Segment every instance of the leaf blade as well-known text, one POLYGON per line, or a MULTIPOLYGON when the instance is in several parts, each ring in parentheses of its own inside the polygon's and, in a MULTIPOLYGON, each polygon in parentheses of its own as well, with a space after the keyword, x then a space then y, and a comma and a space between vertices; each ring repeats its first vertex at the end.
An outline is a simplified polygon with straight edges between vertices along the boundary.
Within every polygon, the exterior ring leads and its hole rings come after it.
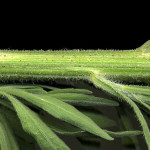
POLYGON ((1 149, 4 150, 11 150, 11 149, 8 137, 7 133, 6 133, 4 125, 0 122, 0 141, 1 149))
POLYGON ((47 92, 50 94, 64 93, 72 93, 85 94, 92 94, 92 93, 90 90, 82 89, 67 88, 65 89, 52 89, 54 90, 47 92))
POLYGON ((2 138, 0 139, 4 142, 1 142, 2 150, 5 149, 3 150, 7 149, 5 150, 9 149, 7 150, 12 149, 19 150, 19 146, 14 135, 12 130, 10 126, 5 117, 5 116, 1 110, 0 111, 0 119, 1 125, 0 129, 1 127, 1 133, 5 136, 3 136, 5 141, 2 140, 2 138), (3 129, 3 133, 2 131, 3 129))
POLYGON ((0 92, 2 94, 8 98, 10 100, 14 107, 19 117, 22 124, 24 130, 32 135, 37 141, 43 150, 47 150, 51 149, 52 150, 56 150, 57 148, 61 148, 63 150, 69 150, 69 147, 65 145, 63 141, 58 138, 41 120, 36 113, 35 113, 28 108, 20 102, 17 99, 10 95, 6 93, 2 92, 0 92))
POLYGON ((17 90, 9 88, 1 88, 1 90, 17 96, 21 97, 30 102, 38 106, 52 115, 57 118, 63 120, 72 124, 79 127, 80 128, 87 131, 91 133, 99 136, 105 139, 109 140, 113 140, 113 138, 108 135, 105 131, 98 126, 89 118, 81 113, 76 109, 72 106, 68 104, 58 100, 54 98, 49 99, 49 100, 42 98, 39 97, 34 94, 28 93, 22 90, 17 90))
POLYGON ((126 95, 121 89, 122 86, 118 86, 118 85, 102 77, 101 77, 96 73, 94 74, 93 75, 91 79, 96 86, 100 88, 101 88, 109 93, 110 93, 122 99, 128 103, 133 109, 142 127, 144 135, 145 135, 145 139, 148 147, 150 150, 150 142, 149 144, 150 138, 150 131, 146 122, 140 110, 136 104, 127 96, 126 95), (95 82, 95 78, 96 80, 98 82, 95 82))
POLYGON ((67 103, 77 106, 95 106, 99 105, 108 106, 119 106, 119 103, 115 101, 109 100, 105 98, 96 97, 91 95, 87 95, 74 93, 59 93, 55 94, 39 94, 38 96, 45 98, 49 98, 53 97, 67 103))

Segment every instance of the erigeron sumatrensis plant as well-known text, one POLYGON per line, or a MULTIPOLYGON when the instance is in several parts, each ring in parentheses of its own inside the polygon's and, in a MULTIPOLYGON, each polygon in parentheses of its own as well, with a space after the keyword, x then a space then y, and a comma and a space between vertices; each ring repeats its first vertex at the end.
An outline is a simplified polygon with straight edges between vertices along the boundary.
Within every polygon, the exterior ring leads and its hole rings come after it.
POLYGON ((117 138, 122 138, 123 150, 140 149, 137 138, 138 135, 143 135, 148 148, 150 150, 150 133, 148 124, 150 111, 150 89, 149 85, 150 81, 150 40, 142 46, 134 50, 115 51, 111 50, 83 51, 76 50, 72 51, 33 51, 1 50, 0 53, 0 115, 0 150, 35 150, 35 144, 39 145, 40 149, 45 150, 69 150, 69 148, 58 135, 66 135, 76 137, 86 150, 96 150, 100 149, 100 144, 102 139, 111 141, 117 138), (94 86, 96 88, 103 91, 113 97, 113 100, 92 95, 92 92, 86 89, 68 88, 60 88, 41 84, 39 83, 57 81, 62 80, 68 84, 73 81, 83 81, 94 86), (95 106, 99 106, 102 105, 108 106, 108 112, 110 107, 114 107, 118 111, 119 125, 109 118, 95 109, 95 106), (126 112, 127 110, 127 106, 131 107, 140 125, 140 130, 134 130, 126 112), (111 131, 106 128, 116 125, 120 127, 121 131, 111 131), (47 113, 60 120, 61 120, 61 124, 54 120, 49 119, 44 113, 47 113))

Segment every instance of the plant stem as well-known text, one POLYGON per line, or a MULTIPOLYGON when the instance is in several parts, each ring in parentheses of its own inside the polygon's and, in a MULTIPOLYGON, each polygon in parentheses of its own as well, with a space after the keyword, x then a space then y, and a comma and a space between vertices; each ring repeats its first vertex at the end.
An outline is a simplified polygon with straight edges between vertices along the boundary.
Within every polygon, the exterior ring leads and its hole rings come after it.
POLYGON ((26 81, 60 79, 80 79, 89 80, 90 77, 93 71, 97 71, 100 75, 108 79, 109 79, 121 82, 125 81, 126 82, 131 83, 135 82, 140 83, 140 82, 147 83, 150 81, 150 55, 149 51, 144 52, 143 47, 149 49, 145 45, 149 45, 149 41, 139 48, 135 50, 113 51, 113 50, 81 51, 77 50, 71 51, 28 51, 6 50, 0 50, 0 82, 13 81, 15 80, 20 81, 26 81))

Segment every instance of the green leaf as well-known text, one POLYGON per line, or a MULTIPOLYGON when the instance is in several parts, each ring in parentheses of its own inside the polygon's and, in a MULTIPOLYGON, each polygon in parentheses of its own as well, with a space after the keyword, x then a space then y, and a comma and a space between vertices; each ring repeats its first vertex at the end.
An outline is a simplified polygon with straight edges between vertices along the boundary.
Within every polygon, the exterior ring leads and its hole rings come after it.
POLYGON ((145 112, 143 112, 144 117, 146 120, 149 127, 150 129, 150 116, 149 118, 150 115, 145 112))
POLYGON ((119 92, 118 92, 121 97, 122 95, 122 99, 126 100, 132 107, 134 109, 134 113, 135 112, 138 119, 140 123, 143 130, 143 131, 146 141, 147 144, 149 149, 150 149, 150 142, 149 144, 150 138, 150 132, 147 124, 144 117, 143 116, 140 110, 136 104, 129 98, 123 94, 119 92))
MULTIPOLYGON (((150 106, 144 102, 141 98, 142 97, 137 96, 139 95, 132 94, 128 94, 129 97, 133 100, 137 102, 143 106, 148 109, 149 113, 150 111, 150 106)), ((145 108, 144 110, 146 111, 145 108)))
POLYGON ((11 147, 8 135, 7 136, 7 132, 4 126, 0 120, 0 142, 1 150, 11 150, 11 147))
POLYGON ((80 136, 85 135, 86 131, 84 131, 81 129, 68 123, 63 121, 59 122, 52 120, 52 119, 50 120, 44 116, 42 115, 40 115, 40 117, 47 125, 50 129, 59 134, 66 135, 80 136))
POLYGON ((100 112, 96 110, 88 108, 78 108, 80 112, 81 112, 90 118, 98 125, 103 128, 106 128, 111 127, 116 125, 115 121, 114 121, 110 119, 106 116, 100 112))
POLYGON ((53 97, 60 100, 73 105, 80 106, 95 106, 99 105, 110 106, 118 106, 119 104, 118 102, 110 100, 103 98, 93 96, 89 95, 80 94, 74 93, 58 93, 56 94, 49 94, 51 95, 45 94, 41 94, 37 95, 39 96, 46 99, 49 98, 53 97))
POLYGON ((36 88, 32 89, 25 89, 26 93, 27 92, 38 94, 46 94, 47 92, 41 88, 36 88))
POLYGON ((137 98, 138 97, 139 100, 144 102, 145 103, 150 104, 150 96, 148 96, 137 94, 136 95, 134 94, 137 98))
POLYGON ((126 91, 127 92, 137 94, 146 95, 150 96, 150 88, 146 86, 133 86, 129 85, 131 86, 121 85, 122 90, 126 91))
MULTIPOLYGON (((40 114, 41 119, 55 132, 59 134, 69 135, 73 135, 78 137, 83 136, 88 136, 90 135, 90 137, 95 137, 96 140, 100 141, 100 138, 95 136, 92 136, 92 135, 85 131, 81 129, 64 122, 59 123, 55 121, 47 119, 47 118, 41 115, 40 114)), ((83 113, 90 117, 91 119, 96 120, 96 123, 100 126, 105 127, 109 127, 115 125, 115 123, 111 120, 109 119, 105 116, 101 114, 100 113, 98 117, 98 114, 91 114, 90 112, 88 113, 81 111, 83 113)), ((142 134, 143 134, 143 132, 138 130, 132 131, 133 130, 125 131, 116 131, 116 132, 105 130, 105 132, 106 132, 112 136, 113 137, 121 137, 132 136, 136 136, 142 134)))
MULTIPOLYGON (((61 134, 70 135, 80 136, 88 134, 83 130, 65 122, 59 122, 59 123, 55 121, 51 120, 50 120, 42 115, 40 115, 40 116, 45 123, 54 131, 57 133, 61 134)), ((114 121, 108 118, 102 114, 96 111, 90 110, 88 113, 87 111, 82 109, 82 110, 80 109, 81 112, 93 120, 94 120, 97 125, 103 128, 111 127, 112 126, 116 125, 114 121)))
POLYGON ((44 90, 42 89, 44 88, 34 85, 36 86, 30 85, 3 85, 5 86, 0 86, 3 87, 9 88, 22 89, 26 91, 27 92, 34 93, 38 93, 41 94, 39 93, 43 94, 48 93, 44 90))
POLYGON ((55 89, 51 91, 47 92, 50 94, 55 94, 60 93, 58 94, 63 93, 72 93, 85 94, 92 94, 92 91, 91 91, 84 89, 77 89, 71 88, 67 88, 65 89, 55 89))
POLYGON ((138 130, 135 130, 131 131, 133 130, 130 130, 126 131, 122 131, 116 132, 118 131, 114 132, 110 131, 105 131, 108 133, 113 137, 122 137, 131 136, 135 136, 143 134, 143 132, 138 130))
MULTIPOLYGON (((125 110, 124 107, 120 107, 122 108, 117 108, 118 114, 120 118, 119 120, 120 126, 122 130, 132 130, 133 128, 130 120, 129 117, 128 117, 126 112, 130 110, 125 110)), ((128 137, 122 138, 122 142, 124 150, 130 148, 128 149, 140 150, 140 149, 137 137, 133 136, 135 137, 128 137)))
POLYGON ((98 82, 96 82, 95 81, 95 80, 93 80, 94 84, 98 87, 101 88, 106 91, 112 94, 128 103, 133 109, 140 123, 143 130, 144 136, 149 149, 150 149, 150 142, 149 144, 150 138, 150 132, 147 124, 140 110, 136 104, 127 96, 126 95, 122 90, 121 87, 121 85, 115 84, 115 83, 105 79, 104 78, 99 76, 98 74, 94 74, 92 77, 92 79, 93 79, 97 78, 96 79, 96 81, 98 80, 98 82))
POLYGON ((1 85, 0 87, 12 88, 23 89, 36 89, 39 88, 37 89, 41 88, 36 85, 28 85, 22 84, 24 85, 11 84, 4 84, 6 85, 1 85))
POLYGON ((102 78, 104 77, 99 76, 97 72, 93 72, 93 75, 91 77, 91 82, 93 82, 94 86, 101 89, 109 94, 116 96, 116 93, 115 92, 112 88, 108 87, 108 85, 104 82, 106 79, 102 78), (101 80, 105 80, 103 81, 101 80))
POLYGON ((56 136, 44 123, 39 117, 37 114, 32 111, 27 107, 17 100, 17 99, 10 95, 5 93, 6 92, 0 92, 2 94, 8 98, 10 100, 14 107, 20 120, 24 130, 30 134, 36 139, 38 143, 41 147, 44 150, 53 150, 58 149, 65 150, 69 150, 69 147, 65 145, 63 141, 56 136))
POLYGON ((17 114, 16 115, 14 108, 13 111, 6 108, 5 107, 1 107, 1 109, 5 115, 7 119, 9 122, 9 123, 15 134, 16 136, 21 138, 25 141, 29 142, 30 143, 34 143, 35 141, 32 136, 31 136, 26 132, 23 130, 22 126, 18 117, 17 114))
POLYGON ((57 99, 52 97, 48 99, 42 98, 39 97, 34 94, 28 93, 22 90, 17 89, 5 88, 1 88, 1 91, 4 91, 16 96, 20 97, 38 106, 52 115, 57 118, 63 120, 84 130, 101 137, 108 140, 113 140, 113 138, 111 137, 97 125, 89 118, 80 112, 72 106, 57 99))
POLYGON ((60 89, 55 87, 45 85, 37 84, 35 85, 42 88, 43 88, 49 91, 54 90, 60 89))
POLYGON ((2 150, 8 150, 10 149, 19 150, 19 147, 15 137, 11 128, 8 122, 7 121, 5 116, 1 110, 0 111, 0 143, 2 150))
POLYGON ((2 105, 12 110, 13 108, 11 104, 7 101, 4 99, 0 99, 0 105, 2 105))
MULTIPOLYGON (((105 130, 109 133, 110 133, 111 136, 116 138, 120 138, 124 139, 132 136, 136 136, 142 134, 142 132, 140 131, 124 131, 114 132, 105 130)), ((77 138, 80 140, 86 141, 87 145, 89 141, 89 146, 91 149, 93 147, 94 149, 94 144, 93 146, 94 142, 96 147, 95 148, 97 147, 98 149, 98 144, 100 147, 99 143, 102 142, 102 139, 96 136, 88 135, 84 136, 81 136, 77 138), (91 147, 90 146, 91 143, 91 147)), ((136 147, 138 146, 137 144, 136 147)), ((137 150, 139 150, 138 148, 137 150)))

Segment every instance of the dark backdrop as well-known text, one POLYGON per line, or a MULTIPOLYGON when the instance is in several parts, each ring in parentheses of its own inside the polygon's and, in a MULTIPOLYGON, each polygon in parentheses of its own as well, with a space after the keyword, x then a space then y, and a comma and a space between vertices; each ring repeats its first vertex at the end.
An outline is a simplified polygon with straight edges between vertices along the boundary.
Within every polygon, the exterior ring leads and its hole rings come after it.
POLYGON ((100 23, 96 23, 92 25, 88 25, 76 22, 72 27, 72 23, 63 25, 63 23, 57 24, 57 26, 53 25, 54 26, 45 25, 45 24, 40 27, 40 24, 38 27, 35 25, 31 24, 26 27, 21 28, 19 24, 17 30, 12 27, 6 29, 4 33, 4 34, 0 36, 0 49, 8 49, 31 50, 36 49, 38 50, 42 49, 44 50, 53 49, 51 50, 70 49, 133 49, 138 47, 148 40, 150 40, 150 34, 149 30, 144 27, 141 27, 137 28, 136 25, 129 24, 129 25, 122 27, 121 24, 115 25, 111 24, 105 25, 105 24, 100 26, 100 23))

